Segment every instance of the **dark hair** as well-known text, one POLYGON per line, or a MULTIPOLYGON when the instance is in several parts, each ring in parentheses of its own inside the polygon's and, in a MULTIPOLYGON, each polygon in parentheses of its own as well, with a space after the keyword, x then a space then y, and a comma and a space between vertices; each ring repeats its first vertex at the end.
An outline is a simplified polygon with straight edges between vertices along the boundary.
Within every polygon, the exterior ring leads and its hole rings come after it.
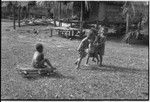
POLYGON ((90 30, 87 35, 88 40, 90 37, 91 39, 92 34, 93 36, 93 32, 94 31, 90 30))
POLYGON ((95 33, 96 34, 93 30, 90 30, 87 35, 87 38, 90 39, 95 39, 95 35, 96 37, 95 33))
POLYGON ((36 44, 36 49, 38 52, 42 52, 43 50, 43 45, 41 43, 37 43, 39 44, 36 44))
POLYGON ((97 31, 97 29, 93 27, 91 29, 95 34, 97 31))
POLYGON ((104 28, 105 32, 108 32, 108 28, 106 27, 104 28))

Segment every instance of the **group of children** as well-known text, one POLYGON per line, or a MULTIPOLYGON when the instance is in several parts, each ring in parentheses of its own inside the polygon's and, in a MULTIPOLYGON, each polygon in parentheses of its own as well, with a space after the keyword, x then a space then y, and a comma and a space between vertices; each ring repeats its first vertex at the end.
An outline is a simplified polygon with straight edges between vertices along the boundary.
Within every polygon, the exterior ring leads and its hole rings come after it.
MULTIPOLYGON (((94 29, 94 28, 90 30, 90 31, 87 35, 87 37, 82 40, 77 50, 78 50, 79 54, 79 57, 75 63, 77 65, 76 69, 80 68, 80 65, 83 58, 87 56, 85 55, 89 56, 87 57, 86 66, 88 63, 88 61, 90 57, 93 57, 93 61, 95 61, 94 57, 95 58, 97 59, 97 64, 102 65, 103 55, 104 55, 105 43, 106 39, 104 35, 103 35, 106 31, 105 29, 101 27, 99 30, 94 29)), ((57 69, 55 68, 54 68, 48 59, 44 58, 43 49, 43 45, 39 43, 40 44, 36 44, 36 50, 33 56, 32 63, 32 67, 37 68, 49 68, 49 67, 53 70, 57 69), (46 64, 48 65, 45 65, 46 64)))
POLYGON ((104 52, 105 46, 106 36, 105 38, 104 33, 108 32, 107 31, 106 27, 105 29, 102 27, 100 27, 99 30, 94 29, 94 28, 90 30, 88 34, 87 33, 87 37, 82 40, 77 50, 78 50, 80 56, 79 57, 75 63, 78 66, 76 67, 77 69, 80 68, 80 65, 83 58, 86 57, 87 54, 87 60, 85 65, 87 66, 88 65, 88 61, 90 57, 93 57, 93 61, 95 61, 94 58, 98 59, 97 60, 97 63, 100 67, 102 64, 102 63, 104 52))

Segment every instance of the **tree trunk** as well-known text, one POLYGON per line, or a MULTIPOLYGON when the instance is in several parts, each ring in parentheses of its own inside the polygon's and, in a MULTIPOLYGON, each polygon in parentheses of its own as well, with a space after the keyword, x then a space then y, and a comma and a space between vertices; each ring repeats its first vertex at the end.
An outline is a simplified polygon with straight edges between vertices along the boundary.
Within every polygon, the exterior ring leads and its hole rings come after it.
MULTIPOLYGON (((71 13, 72 13, 71 17, 73 18, 74 14, 73 9, 73 7, 71 13)), ((70 23, 71 28, 72 27, 72 23, 70 23)), ((73 19, 72 18, 72 20, 73 20, 73 19)))
POLYGON ((82 34, 83 24, 83 4, 81 0, 81 6, 80 19, 80 34, 82 34))
POLYGON ((54 19, 53 17, 54 21, 54 25, 56 28, 56 18, 55 9, 54 11, 53 15, 54 13, 54 19))
POLYGON ((61 2, 59 2, 59 26, 61 26, 61 19, 60 21, 61 17, 61 2))
MULTIPOLYGON (((56 28, 56 7, 54 7, 53 13, 54 25, 56 28)), ((56 6, 56 3, 53 4, 56 6)))
POLYGON ((27 10, 28 14, 28 18, 30 18, 30 6, 28 6, 27 10))
POLYGON ((13 14, 14 18, 13 23, 13 28, 16 29, 15 24, 15 5, 13 5, 13 14))
POLYGON ((20 28, 20 16, 21 6, 19 6, 18 9, 18 25, 20 28))
POLYGON ((99 21, 97 19, 96 26, 97 31, 99 27, 99 21))
POLYGON ((126 30, 125 35, 123 39, 123 42, 124 40, 127 44, 129 40, 129 38, 131 33, 127 33, 129 32, 129 14, 127 12, 126 17, 126 30))
POLYGON ((26 6, 25 14, 25 18, 28 18, 28 8, 26 6))
POLYGON ((128 33, 129 27, 129 14, 127 12, 126 17, 126 35, 128 33))

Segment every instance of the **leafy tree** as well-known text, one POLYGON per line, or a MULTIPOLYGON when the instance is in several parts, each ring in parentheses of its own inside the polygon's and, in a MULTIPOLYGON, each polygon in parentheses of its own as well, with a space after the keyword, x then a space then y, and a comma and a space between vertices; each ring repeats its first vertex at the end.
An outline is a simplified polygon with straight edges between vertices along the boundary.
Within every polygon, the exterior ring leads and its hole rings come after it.
POLYGON ((125 35, 123 39, 125 41, 131 37, 131 35, 135 34, 136 36, 136 38, 138 38, 139 32, 140 28, 141 30, 142 21, 144 17, 148 16, 148 12, 145 12, 149 9, 147 8, 146 10, 146 2, 135 2, 127 1, 123 6, 123 16, 125 16, 126 22, 126 31, 125 35), (136 31, 129 30, 129 25, 130 25, 135 22, 138 22, 139 26, 138 26, 136 31))

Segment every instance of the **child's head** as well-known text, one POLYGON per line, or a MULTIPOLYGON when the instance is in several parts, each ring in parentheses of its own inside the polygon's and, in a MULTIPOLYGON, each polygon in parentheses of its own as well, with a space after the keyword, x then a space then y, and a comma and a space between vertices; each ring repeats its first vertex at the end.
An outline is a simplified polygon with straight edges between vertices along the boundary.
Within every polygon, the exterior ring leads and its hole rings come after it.
POLYGON ((104 33, 107 33, 108 32, 108 28, 106 27, 105 26, 104 33))
POLYGON ((87 34, 87 39, 89 39, 92 35, 92 31, 90 30, 87 34))
POLYGON ((104 37, 104 27, 101 27, 98 32, 98 35, 102 37, 103 35, 104 37))
POLYGON ((99 34, 103 36, 103 34, 108 32, 108 28, 104 27, 101 27, 98 32, 99 34))
POLYGON ((93 28, 90 29, 93 31, 93 32, 95 36, 96 36, 98 32, 97 33, 97 29, 93 27, 93 28))
POLYGON ((43 52, 43 45, 41 43, 37 43, 39 44, 36 44, 36 50, 41 53, 43 52))
POLYGON ((101 27, 98 32, 101 33, 105 32, 104 31, 104 27, 101 27))
POLYGON ((95 38, 95 34, 93 30, 90 30, 87 35, 87 39, 94 39, 95 38))

